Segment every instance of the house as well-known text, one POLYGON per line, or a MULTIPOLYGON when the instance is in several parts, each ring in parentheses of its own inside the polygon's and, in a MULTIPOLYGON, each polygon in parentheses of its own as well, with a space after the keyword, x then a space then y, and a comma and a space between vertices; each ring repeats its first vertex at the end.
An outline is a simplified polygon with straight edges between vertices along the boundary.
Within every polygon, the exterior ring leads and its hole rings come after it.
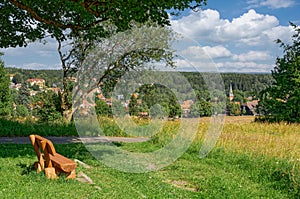
POLYGON ((242 110, 245 110, 246 111, 246 115, 257 115, 256 109, 256 105, 257 106, 259 101, 258 100, 254 100, 252 101, 246 102, 241 105, 242 110))
POLYGON ((30 79, 27 79, 26 81, 30 86, 37 85, 40 89, 44 87, 45 87, 45 80, 40 78, 34 78, 30 79))
POLYGON ((181 107, 181 109, 183 112, 183 116, 187 117, 190 112, 190 108, 193 103, 194 103, 193 100, 185 100, 187 101, 182 101, 184 102, 180 103, 181 107))

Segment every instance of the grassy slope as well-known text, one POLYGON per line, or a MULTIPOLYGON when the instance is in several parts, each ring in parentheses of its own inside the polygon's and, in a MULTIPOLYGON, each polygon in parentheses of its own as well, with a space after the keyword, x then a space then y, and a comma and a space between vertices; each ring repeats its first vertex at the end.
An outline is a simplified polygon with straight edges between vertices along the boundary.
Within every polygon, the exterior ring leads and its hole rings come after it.
MULTIPOLYGON (((203 134, 207 128, 207 122, 203 120, 203 124, 200 128, 198 137, 186 153, 174 163, 159 171, 142 174, 123 173, 107 167, 94 159, 86 150, 84 146, 80 144, 56 145, 57 151, 68 157, 79 159, 93 166, 93 169, 85 169, 79 166, 76 172, 83 171, 102 189, 96 189, 95 185, 83 184, 77 181, 55 180, 46 180, 44 174, 38 174, 30 168, 36 159, 31 145, 0 145, 0 198, 36 198, 37 194, 41 198, 52 197, 61 198, 300 198, 299 159, 299 139, 296 139, 300 128, 296 125, 264 125, 253 123, 249 123, 249 119, 245 118, 241 121, 234 121, 241 118, 229 119, 224 127, 223 133, 218 145, 207 157, 202 159, 198 158, 198 153, 203 134), (250 134, 253 139, 249 141, 250 134)), ((176 126, 173 122, 165 133, 156 135, 152 141, 146 143, 120 144, 118 146, 131 151, 150 151, 160 148, 172 135, 172 126, 176 126)))

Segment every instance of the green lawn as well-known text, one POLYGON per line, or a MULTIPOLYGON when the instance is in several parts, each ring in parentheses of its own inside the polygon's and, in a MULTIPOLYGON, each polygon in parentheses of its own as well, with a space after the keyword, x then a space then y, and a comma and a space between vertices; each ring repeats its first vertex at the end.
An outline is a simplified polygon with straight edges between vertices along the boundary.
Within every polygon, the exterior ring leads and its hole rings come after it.
MULTIPOLYGON (((268 158, 261 156, 255 157, 242 153, 233 152, 220 147, 212 151, 206 158, 202 159, 198 158, 198 152, 199 148, 194 145, 178 160, 164 169, 158 171, 141 174, 124 173, 107 167, 93 158, 86 150, 82 144, 73 144, 55 145, 58 152, 70 158, 76 158, 92 166, 91 170, 78 166, 77 173, 82 171, 88 175, 95 183, 95 185, 86 184, 72 180, 66 180, 62 178, 58 180, 50 180, 46 179, 43 173, 37 174, 31 167, 36 158, 31 145, 1 144, 0 149, 0 198, 118 198, 281 198, 300 198, 300 190, 299 181, 293 175, 299 175, 293 168, 293 164, 283 159, 268 158)), ((137 151, 142 151, 151 144, 143 143, 136 144, 119 144, 120 147, 137 151)))

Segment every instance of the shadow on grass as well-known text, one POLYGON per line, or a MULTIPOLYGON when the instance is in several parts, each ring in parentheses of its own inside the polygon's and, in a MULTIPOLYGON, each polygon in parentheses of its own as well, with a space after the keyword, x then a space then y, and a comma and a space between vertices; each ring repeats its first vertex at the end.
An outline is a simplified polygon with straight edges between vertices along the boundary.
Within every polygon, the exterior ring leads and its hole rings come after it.
POLYGON ((35 170, 33 163, 30 165, 25 164, 21 163, 19 163, 15 165, 19 167, 22 169, 21 175, 27 175, 31 173, 32 172, 36 172, 36 168, 35 170))

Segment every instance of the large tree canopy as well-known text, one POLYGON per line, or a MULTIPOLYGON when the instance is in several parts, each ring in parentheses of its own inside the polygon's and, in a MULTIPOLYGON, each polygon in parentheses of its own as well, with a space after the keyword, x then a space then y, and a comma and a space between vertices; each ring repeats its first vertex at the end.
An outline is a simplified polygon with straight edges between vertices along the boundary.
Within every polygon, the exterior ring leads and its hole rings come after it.
MULTIPOLYGON (((9 82, 9 77, 7 73, 4 68, 4 62, 0 59, 0 116, 7 115, 9 115, 11 111, 12 106, 11 105, 11 97, 9 88, 10 80, 9 82)), ((2 55, 0 52, 0 54, 0 58, 2 55)))
POLYGON ((284 51, 283 57, 277 57, 276 65, 272 73, 275 80, 274 84, 263 92, 258 108, 259 112, 264 115, 263 119, 268 121, 275 122, 285 121, 288 122, 300 122, 300 28, 294 24, 290 24, 294 27, 295 33, 292 39, 292 44, 285 44, 280 40, 276 41, 283 47, 284 51))
POLYGON ((89 31, 90 36, 101 33, 104 27, 102 27, 103 22, 110 21, 121 31, 130 28, 130 24, 133 20, 138 23, 142 23, 150 20, 162 25, 169 25, 169 18, 167 10, 174 10, 172 14, 176 14, 185 9, 196 9, 204 3, 206 3, 206 0, 120 0, 116 1, 108 0, 41 0, 37 1, 31 0, 1 0, 0 5, 0 12, 2 18, 0 22, 0 47, 4 48, 20 46, 26 46, 29 42, 41 39, 48 35, 62 39, 66 39, 62 32, 68 30, 75 33, 79 31, 89 31))

